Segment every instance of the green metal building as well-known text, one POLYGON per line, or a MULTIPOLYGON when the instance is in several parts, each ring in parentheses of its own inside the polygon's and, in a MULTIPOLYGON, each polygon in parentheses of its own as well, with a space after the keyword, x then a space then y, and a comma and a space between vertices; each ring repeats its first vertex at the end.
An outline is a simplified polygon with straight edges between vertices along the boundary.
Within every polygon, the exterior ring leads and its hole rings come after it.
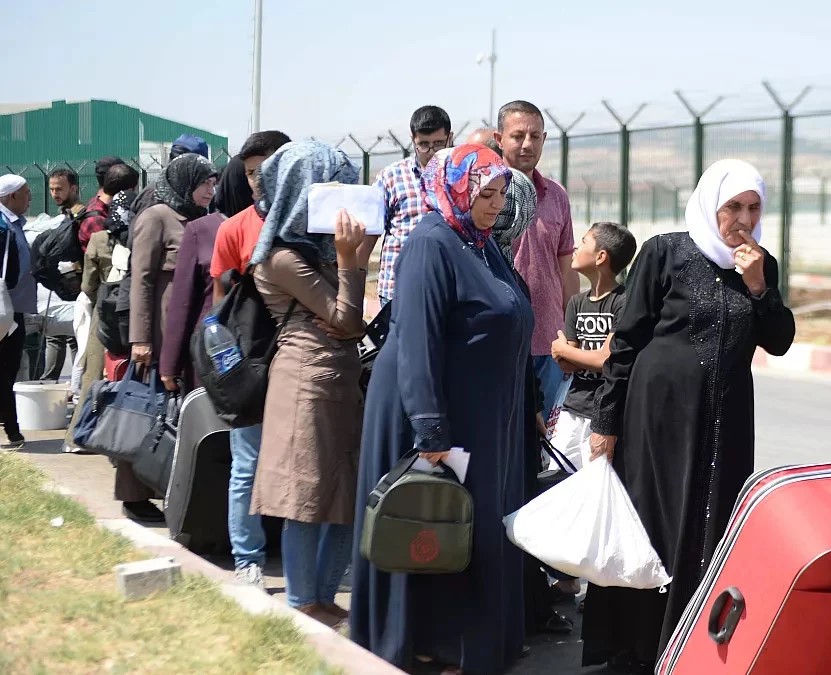
POLYGON ((113 101, 97 100, 70 102, 62 100, 39 104, 0 105, 0 174, 10 172, 26 176, 33 191, 32 214, 44 212, 52 213, 56 210, 49 197, 47 173, 58 165, 67 165, 79 174, 83 199, 88 199, 98 190, 93 168, 95 161, 102 156, 113 155, 121 157, 140 171, 142 186, 154 178, 166 163, 171 142, 183 132, 203 137, 211 149, 211 158, 221 167, 227 160, 228 138, 188 125, 165 119, 113 101))

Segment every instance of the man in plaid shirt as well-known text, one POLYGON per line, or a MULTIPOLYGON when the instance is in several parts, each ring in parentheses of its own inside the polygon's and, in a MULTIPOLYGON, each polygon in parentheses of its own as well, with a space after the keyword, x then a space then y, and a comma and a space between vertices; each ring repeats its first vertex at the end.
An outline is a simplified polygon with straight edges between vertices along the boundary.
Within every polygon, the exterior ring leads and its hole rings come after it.
POLYGON ((126 163, 119 157, 107 156, 98 160, 95 165, 95 173, 99 189, 86 205, 86 212, 92 214, 80 220, 78 237, 82 250, 85 254, 91 236, 96 232, 103 230, 105 222, 109 212, 109 205, 112 200, 112 196, 108 196, 104 191, 104 182, 109 169, 116 165, 122 165, 126 163))
POLYGON ((388 166, 379 173, 375 184, 384 189, 387 215, 385 227, 386 233, 382 248, 378 281, 378 295, 382 307, 392 299, 394 292, 394 265, 405 241, 424 213, 421 188, 421 172, 438 150, 448 147, 452 144, 451 123, 448 114, 441 108, 434 106, 425 106, 416 110, 411 117, 410 128, 415 154, 388 166))

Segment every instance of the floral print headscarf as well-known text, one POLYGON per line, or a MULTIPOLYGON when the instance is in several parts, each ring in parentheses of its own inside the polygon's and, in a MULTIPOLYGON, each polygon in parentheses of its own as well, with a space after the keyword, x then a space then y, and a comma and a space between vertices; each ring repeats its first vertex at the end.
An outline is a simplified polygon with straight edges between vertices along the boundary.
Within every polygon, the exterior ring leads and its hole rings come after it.
POLYGON ((424 170, 421 180, 422 191, 428 209, 440 213, 449 226, 479 249, 483 248, 493 229, 479 230, 473 223, 471 211, 474 202, 484 188, 492 181, 502 176, 510 183, 512 174, 497 154, 483 145, 467 144, 458 147, 441 150, 433 158, 424 170))

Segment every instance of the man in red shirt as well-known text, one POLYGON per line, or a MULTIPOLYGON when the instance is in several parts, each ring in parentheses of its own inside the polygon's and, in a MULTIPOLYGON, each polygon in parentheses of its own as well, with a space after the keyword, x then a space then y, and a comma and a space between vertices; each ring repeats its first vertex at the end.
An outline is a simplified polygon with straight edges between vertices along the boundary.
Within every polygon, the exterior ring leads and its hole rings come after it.
POLYGON ((283 145, 291 141, 289 137, 280 131, 265 131, 252 134, 246 141, 238 155, 245 165, 246 176, 251 187, 255 204, 223 222, 217 234, 211 268, 211 275, 214 280, 214 303, 220 300, 227 294, 220 277, 228 271, 235 270, 241 274, 245 271, 259 237, 264 219, 256 209, 256 202, 260 197, 256 181, 257 171, 260 165, 283 145))
MULTIPOLYGON (((232 463, 229 484, 228 525, 237 581, 264 588, 262 571, 265 561, 266 536, 259 515, 250 515, 250 505, 262 434, 262 424, 232 428, 230 435, 232 463)), ((290 139, 280 131, 265 131, 250 135, 238 155, 243 162, 255 204, 228 219, 221 224, 216 237, 210 275, 214 278, 214 303, 219 302, 227 293, 221 278, 228 271, 244 273, 255 248, 263 225, 263 218, 257 210, 256 203, 260 196, 257 180, 259 166, 290 139)))

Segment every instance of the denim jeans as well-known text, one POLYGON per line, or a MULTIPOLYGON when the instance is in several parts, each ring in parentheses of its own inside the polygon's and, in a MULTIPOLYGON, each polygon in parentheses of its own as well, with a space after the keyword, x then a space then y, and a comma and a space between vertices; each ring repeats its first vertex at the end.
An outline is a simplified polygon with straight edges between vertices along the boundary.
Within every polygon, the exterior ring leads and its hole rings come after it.
POLYGON ((301 607, 316 602, 324 604, 332 604, 351 557, 353 533, 353 525, 308 523, 285 519, 282 534, 282 552, 283 570, 286 581, 286 592, 288 603, 291 607, 301 607))
POLYGON ((546 425, 547 435, 549 439, 553 436, 554 430, 573 376, 565 374, 557 363, 551 356, 543 355, 533 357, 533 365, 535 373, 539 379, 543 397, 543 408, 542 415, 546 425))
POLYGON ((232 462, 229 488, 228 529, 236 569, 241 569, 253 563, 263 567, 265 560, 266 537, 260 515, 250 515, 250 507, 262 433, 262 424, 247 427, 233 428, 230 433, 230 443, 232 462))

